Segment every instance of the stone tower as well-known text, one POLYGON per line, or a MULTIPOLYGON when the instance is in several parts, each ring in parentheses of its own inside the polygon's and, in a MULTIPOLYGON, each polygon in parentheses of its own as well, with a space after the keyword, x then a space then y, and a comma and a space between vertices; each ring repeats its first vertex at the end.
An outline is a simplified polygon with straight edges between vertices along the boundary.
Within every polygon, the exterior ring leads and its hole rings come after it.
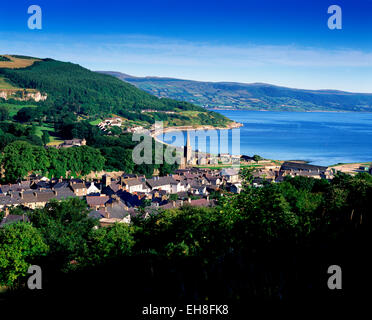
POLYGON ((192 150, 190 142, 189 132, 187 130, 187 139, 186 146, 184 148, 184 155, 185 163, 187 164, 191 162, 192 158, 192 150))

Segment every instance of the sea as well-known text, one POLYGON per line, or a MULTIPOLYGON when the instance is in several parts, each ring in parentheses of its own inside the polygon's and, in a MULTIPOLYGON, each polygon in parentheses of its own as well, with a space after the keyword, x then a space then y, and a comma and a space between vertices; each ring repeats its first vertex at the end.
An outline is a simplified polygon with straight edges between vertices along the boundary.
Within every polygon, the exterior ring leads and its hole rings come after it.
MULTIPOLYGON (((200 138, 193 138, 203 133, 198 131, 194 136, 190 133, 190 140, 192 148, 213 153, 228 152, 232 154, 239 154, 252 156, 256 154, 268 159, 285 160, 303 160, 312 164, 328 166, 339 163, 372 162, 372 113, 336 112, 286 112, 231 110, 219 110, 218 112, 227 117, 244 125, 237 129, 217 131, 218 143, 215 138, 207 138, 205 143, 198 143, 200 138)), ((182 139, 173 138, 181 132, 170 132, 163 136, 156 137, 165 142, 179 146, 186 145, 186 134, 182 133, 182 139)), ((205 136, 210 136, 207 131, 205 136)))

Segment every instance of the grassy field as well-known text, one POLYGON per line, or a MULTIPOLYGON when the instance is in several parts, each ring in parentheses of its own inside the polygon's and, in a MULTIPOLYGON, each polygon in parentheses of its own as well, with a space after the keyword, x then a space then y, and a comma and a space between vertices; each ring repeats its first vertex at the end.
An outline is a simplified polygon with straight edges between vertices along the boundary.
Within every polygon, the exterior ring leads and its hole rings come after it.
POLYGON ((14 86, 10 83, 3 77, 0 77, 0 90, 5 89, 18 89, 18 88, 14 86))
POLYGON ((55 131, 55 129, 53 127, 45 125, 42 126, 35 124, 36 129, 35 134, 40 137, 42 137, 43 133, 43 131, 48 131, 49 134, 53 134, 55 131))
POLYGON ((11 60, 12 61, 0 61, 0 68, 8 68, 12 69, 25 68, 32 65, 35 61, 40 61, 39 59, 35 59, 23 58, 15 57, 7 55, 4 55, 4 57, 5 57, 11 60))
POLYGON ((60 139, 62 138, 56 135, 54 127, 51 126, 46 124, 42 125, 41 126, 36 123, 34 123, 34 125, 36 128, 35 134, 41 138, 43 134, 43 131, 47 131, 49 133, 50 137, 50 142, 46 145, 58 145, 62 143, 63 143, 64 140, 60 139))
POLYGON ((0 103, 0 106, 2 106, 6 107, 9 111, 10 118, 11 117, 13 117, 19 110, 23 108, 28 107, 33 108, 38 106, 34 105, 18 105, 7 103, 0 103))
POLYGON ((99 124, 102 120, 103 119, 96 119, 98 120, 94 120, 89 122, 90 124, 95 126, 99 124))

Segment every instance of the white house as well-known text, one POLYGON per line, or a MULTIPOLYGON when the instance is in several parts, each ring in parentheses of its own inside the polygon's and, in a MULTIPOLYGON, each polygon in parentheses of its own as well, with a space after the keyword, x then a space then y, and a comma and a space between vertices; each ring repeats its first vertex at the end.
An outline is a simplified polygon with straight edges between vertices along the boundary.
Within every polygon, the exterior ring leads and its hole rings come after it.
POLYGON ((100 189, 99 189, 95 186, 94 182, 91 182, 90 186, 87 189, 87 194, 90 195, 88 194, 93 194, 100 193, 100 189))
POLYGON ((139 179, 124 179, 123 188, 126 190, 130 193, 139 192, 146 192, 144 193, 150 192, 151 189, 145 183, 139 179))

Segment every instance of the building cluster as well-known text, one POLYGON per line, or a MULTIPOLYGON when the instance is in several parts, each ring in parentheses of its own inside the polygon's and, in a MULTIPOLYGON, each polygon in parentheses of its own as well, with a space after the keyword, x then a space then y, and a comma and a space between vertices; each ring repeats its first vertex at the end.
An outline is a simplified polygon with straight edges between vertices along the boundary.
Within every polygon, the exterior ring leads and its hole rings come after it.
POLYGON ((87 143, 85 139, 78 139, 74 138, 76 139, 66 140, 65 140, 61 143, 53 144, 49 144, 45 146, 48 147, 53 147, 58 149, 63 148, 77 147, 81 146, 85 146, 87 143))
POLYGON ((162 111, 151 109, 144 109, 146 110, 141 110, 141 113, 157 113, 170 114, 174 114, 177 112, 171 111, 162 111))
POLYGON ((255 186, 260 185, 265 181, 270 182, 282 182, 286 176, 294 177, 299 176, 316 178, 317 179, 332 179, 335 173, 335 171, 331 168, 323 166, 312 165, 305 163, 301 162, 297 162, 287 161, 280 165, 269 165, 262 168, 256 170, 253 174, 253 183, 255 186))
POLYGON ((44 177, 30 177, 30 180, 24 181, 14 184, 0 185, 0 210, 5 212, 5 216, 2 222, 4 224, 15 219, 25 219, 25 217, 9 214, 11 208, 16 207, 31 210, 42 208, 52 199, 61 200, 73 197, 84 199, 91 210, 90 216, 99 220, 102 226, 118 222, 130 223, 131 218, 140 214, 146 216, 157 213, 162 209, 177 208, 185 205, 209 207, 214 205, 214 200, 208 198, 211 193, 222 190, 239 193, 241 188, 239 172, 234 169, 215 170, 191 168, 189 169, 180 169, 171 175, 147 179, 146 177, 129 174, 124 174, 117 178, 113 178, 106 173, 101 179, 93 181, 85 181, 78 179, 48 179, 44 177))
POLYGON ((209 153, 196 150, 197 151, 193 151, 191 146, 190 141, 189 133, 187 132, 186 144, 183 149, 183 161, 181 161, 181 167, 183 168, 191 166, 198 165, 202 166, 207 165, 229 164, 233 166, 239 166, 241 159, 241 155, 231 155, 228 153, 223 153, 216 155, 209 153))
POLYGON ((98 126, 101 130, 106 131, 110 129, 112 127, 121 127, 122 123, 122 119, 119 117, 116 117, 112 118, 106 118, 98 124, 98 126))

